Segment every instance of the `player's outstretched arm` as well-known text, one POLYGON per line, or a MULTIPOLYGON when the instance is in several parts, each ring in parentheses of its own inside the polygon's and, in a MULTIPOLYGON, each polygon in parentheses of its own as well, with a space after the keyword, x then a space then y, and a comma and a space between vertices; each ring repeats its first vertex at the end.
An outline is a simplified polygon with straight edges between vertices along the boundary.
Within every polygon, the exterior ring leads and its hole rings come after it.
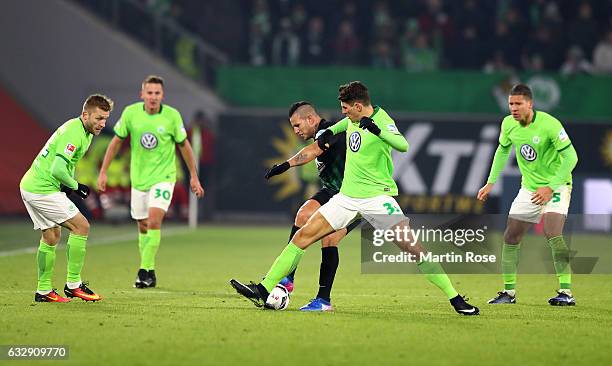
POLYGON ((188 140, 186 139, 181 143, 177 144, 180 152, 188 168, 190 175, 190 186, 191 190, 198 198, 202 198, 205 193, 204 188, 202 187, 198 177, 195 160, 192 148, 188 140))
POLYGON ((477 195, 477 199, 481 201, 486 201, 488 195, 492 189, 500 174, 503 170, 507 161, 509 157, 512 145, 504 146, 500 144, 497 149, 494 156, 491 169, 490 174, 485 185, 478 191, 477 195))
POLYGON ((123 140, 117 136, 114 136, 108 146, 101 166, 97 182, 97 187, 99 191, 105 191, 106 187, 107 180, 107 176, 106 172, 112 160, 116 155, 121 146, 123 140))
POLYGON ((279 175, 287 171, 290 167, 299 166, 303 165, 313 160, 324 152, 320 148, 317 142, 315 142, 303 148, 296 154, 293 157, 281 164, 275 164, 267 171, 265 175, 265 179, 269 179, 274 176, 279 175))
POLYGON ((291 167, 303 165, 313 160, 324 152, 320 148, 316 142, 314 142, 303 148, 296 154, 291 158, 288 161, 291 167))

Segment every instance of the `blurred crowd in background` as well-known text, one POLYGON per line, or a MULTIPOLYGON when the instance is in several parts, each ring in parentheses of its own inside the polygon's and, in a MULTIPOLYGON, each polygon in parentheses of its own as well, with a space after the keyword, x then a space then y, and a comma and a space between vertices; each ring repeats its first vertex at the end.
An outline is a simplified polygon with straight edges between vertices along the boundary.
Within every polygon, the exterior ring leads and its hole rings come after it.
POLYGON ((168 16, 174 17, 186 27, 229 54, 232 61, 258 65, 355 65, 387 69, 394 68, 415 71, 446 69, 484 70, 489 72, 511 70, 524 71, 557 71, 565 73, 612 73, 612 0, 571 1, 555 0, 425 0, 401 1, 379 0, 318 1, 300 0, 263 0, 243 1, 237 8, 242 14, 226 14, 235 19, 224 19, 224 12, 216 12, 214 16, 222 19, 227 28, 216 30, 222 34, 213 35, 215 30, 205 24, 207 1, 191 2, 183 0, 148 0, 149 6, 161 7, 168 16), (246 30, 234 32, 232 28, 246 30))

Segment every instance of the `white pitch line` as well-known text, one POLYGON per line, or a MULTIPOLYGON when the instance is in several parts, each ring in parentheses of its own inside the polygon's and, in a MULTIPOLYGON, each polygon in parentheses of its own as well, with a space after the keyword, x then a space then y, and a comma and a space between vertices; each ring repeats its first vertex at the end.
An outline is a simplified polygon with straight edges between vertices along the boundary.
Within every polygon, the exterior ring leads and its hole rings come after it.
MULTIPOLYGON (((125 234, 101 238, 88 241, 88 246, 95 246, 111 244, 118 242, 132 240, 138 237, 133 233, 131 234, 125 234)), ((5 251, 0 251, 0 257, 7 257, 26 254, 36 253, 38 249, 37 247, 30 247, 26 248, 23 248, 5 251)), ((172 228, 164 230, 164 237, 172 236, 190 231, 190 228, 172 228)), ((63 244, 59 247, 66 247, 63 244)))

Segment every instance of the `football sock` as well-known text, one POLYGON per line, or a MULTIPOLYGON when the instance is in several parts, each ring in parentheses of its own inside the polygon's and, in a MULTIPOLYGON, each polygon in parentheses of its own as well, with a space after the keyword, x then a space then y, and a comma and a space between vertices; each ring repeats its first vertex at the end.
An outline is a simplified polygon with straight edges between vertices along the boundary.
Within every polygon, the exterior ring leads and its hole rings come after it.
POLYGON ((269 293, 282 278, 294 270, 297 266, 303 255, 304 251, 291 242, 290 242, 276 259, 264 279, 261 283, 269 293))
POLYGON ((447 295, 449 299, 456 297, 458 294, 454 288, 449 278, 443 269, 440 263, 434 262, 423 261, 417 265, 420 270, 425 276, 427 280, 439 288, 447 295))
POLYGON ((81 272, 84 262, 86 250, 86 244, 88 237, 71 233, 68 238, 66 249, 68 266, 67 264, 67 282, 81 282, 81 272))
MULTIPOLYGON (((300 228, 300 227, 293 225, 291 231, 288 243, 290 243, 292 239, 295 234, 300 228)), ((296 268, 288 275, 286 276, 293 282, 294 280, 295 273, 297 269, 298 268, 296 268)))
POLYGON ((562 236, 557 236, 548 240, 548 244, 549 244, 552 250, 552 254, 554 266, 560 286, 560 289, 571 289, 571 271, 569 259, 570 259, 569 250, 562 236))
POLYGON ((322 258, 320 267, 319 286, 318 293, 316 297, 321 298, 329 302, 330 301, 330 295, 331 291, 337 268, 338 268, 339 262, 338 247, 333 246, 321 248, 322 258))
POLYGON ((519 262, 520 250, 520 244, 512 245, 504 243, 502 249, 502 275, 504 283, 504 288, 506 291, 511 290, 515 290, 517 275, 517 267, 519 262))
POLYGON ((37 292, 41 294, 46 294, 50 292, 52 288, 52 279, 56 255, 55 251, 57 246, 51 246, 45 243, 41 239, 37 253, 38 282, 37 287, 37 292))
POLYGON ((144 256, 144 247, 145 249, 148 241, 148 234, 146 233, 140 233, 139 231, 138 236, 138 245, 141 261, 141 268, 144 268, 142 267, 142 263, 144 256))
POLYGON ((149 240, 145 240, 146 244, 143 250, 143 256, 141 262, 141 268, 148 270, 155 270, 155 258, 160 245, 161 234, 159 229, 149 229, 147 235, 149 240))

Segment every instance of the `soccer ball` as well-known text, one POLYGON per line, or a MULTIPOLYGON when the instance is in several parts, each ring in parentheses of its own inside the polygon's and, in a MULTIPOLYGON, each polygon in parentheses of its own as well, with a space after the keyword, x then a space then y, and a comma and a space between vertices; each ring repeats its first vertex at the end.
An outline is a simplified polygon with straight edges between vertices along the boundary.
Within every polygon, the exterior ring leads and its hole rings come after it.
POLYGON ((289 301, 289 293, 286 287, 278 283, 270 293, 264 305, 265 308, 275 310, 284 310, 288 307, 289 301))

